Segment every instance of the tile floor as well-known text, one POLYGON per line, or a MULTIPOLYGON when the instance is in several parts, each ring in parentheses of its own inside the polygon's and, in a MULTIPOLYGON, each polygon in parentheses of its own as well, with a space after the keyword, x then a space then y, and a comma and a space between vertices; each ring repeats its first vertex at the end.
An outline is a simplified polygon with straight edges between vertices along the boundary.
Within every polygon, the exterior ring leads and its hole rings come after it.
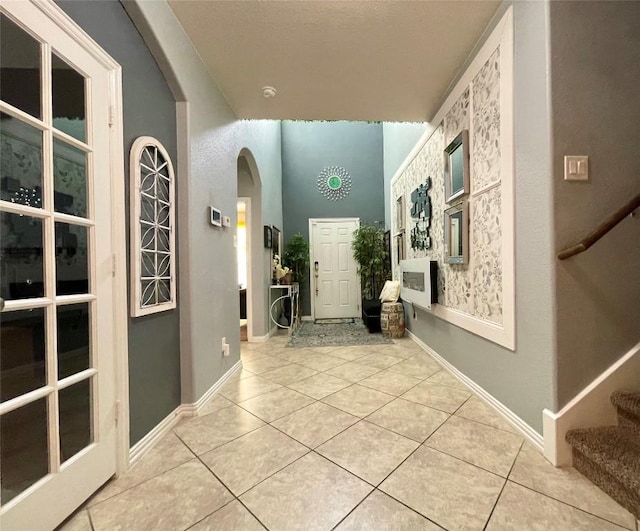
POLYGON ((573 469, 555 469, 508 423, 409 339, 396 340, 393 345, 303 349, 285 348, 286 337, 278 336, 263 344, 242 344, 243 370, 234 375, 196 418, 184 420, 128 473, 106 485, 63 526, 64 531, 143 530, 332 530, 458 530, 640 530, 637 520, 573 469))

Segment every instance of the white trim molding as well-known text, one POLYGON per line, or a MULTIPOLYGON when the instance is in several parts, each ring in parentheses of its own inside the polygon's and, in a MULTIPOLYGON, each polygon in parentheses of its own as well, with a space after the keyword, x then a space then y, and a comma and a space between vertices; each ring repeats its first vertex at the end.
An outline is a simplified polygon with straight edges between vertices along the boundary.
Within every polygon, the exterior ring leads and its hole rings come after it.
MULTIPOLYGON (((391 179, 388 199, 390 212, 394 212, 395 203, 397 199, 392 193, 395 184, 403 175, 409 166, 422 150, 450 109, 472 82, 475 76, 497 48, 500 47, 500 114, 501 118, 500 137, 500 181, 480 190, 472 190, 471 194, 472 198, 491 189, 499 184, 501 188, 502 217, 501 221, 502 235, 503 309, 502 324, 497 324, 440 304, 434 304, 428 312, 450 323, 511 350, 516 350, 515 303, 515 217, 514 182, 515 176, 513 131, 513 51, 514 45, 513 8, 509 7, 502 18, 459 80, 453 88, 436 114, 429 122, 432 126, 427 129, 421 138, 391 179)), ((392 257, 394 273, 397 267, 396 260, 392 257)), ((398 230, 392 227, 392 234, 398 234, 398 230)), ((396 250, 392 245, 392 255, 396 250)), ((405 231, 405 249, 407 244, 405 231)))
POLYGON ((543 451, 543 437, 527 423, 507 407, 472 380, 465 375, 415 335, 411 331, 407 330, 408 336, 418 345, 442 365, 445 370, 461 381, 511 425, 516 429, 532 444, 541 451, 543 451))
POLYGON ((566 433, 571 429, 613 425, 617 425, 617 414, 616 409, 610 401, 610 396, 614 391, 623 389, 640 391, 640 342, 595 379, 557 413, 545 409, 543 413, 544 455, 554 466, 572 466, 571 446, 565 440, 566 433))
POLYGON ((221 388, 231 377, 242 369, 242 362, 238 361, 208 390, 207 390, 197 402, 190 404, 183 404, 179 406, 134 445, 131 448, 129 452, 129 461, 131 466, 133 465, 145 455, 178 424, 181 419, 198 416, 203 407, 218 393, 221 388))

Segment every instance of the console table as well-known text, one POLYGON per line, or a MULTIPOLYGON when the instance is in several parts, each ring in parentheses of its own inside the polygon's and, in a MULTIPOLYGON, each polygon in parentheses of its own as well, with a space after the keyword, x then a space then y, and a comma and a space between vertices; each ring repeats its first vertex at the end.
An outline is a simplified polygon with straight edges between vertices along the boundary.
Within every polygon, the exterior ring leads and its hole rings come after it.
POLYGON ((290 336, 296 330, 299 325, 299 283, 293 283, 286 285, 271 285, 269 291, 269 315, 270 319, 278 328, 287 329, 290 336), (288 326, 284 326, 279 323, 274 316, 273 311, 277 304, 287 298, 291 301, 291 313, 288 326))

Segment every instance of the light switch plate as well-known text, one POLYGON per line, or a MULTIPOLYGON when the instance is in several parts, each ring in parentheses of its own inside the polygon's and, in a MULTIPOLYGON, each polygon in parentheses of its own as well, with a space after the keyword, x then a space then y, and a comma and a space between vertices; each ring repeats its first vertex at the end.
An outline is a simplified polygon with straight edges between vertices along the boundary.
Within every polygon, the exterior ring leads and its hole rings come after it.
POLYGON ((588 160, 588 156, 564 156, 564 180, 569 181, 589 181, 588 160))

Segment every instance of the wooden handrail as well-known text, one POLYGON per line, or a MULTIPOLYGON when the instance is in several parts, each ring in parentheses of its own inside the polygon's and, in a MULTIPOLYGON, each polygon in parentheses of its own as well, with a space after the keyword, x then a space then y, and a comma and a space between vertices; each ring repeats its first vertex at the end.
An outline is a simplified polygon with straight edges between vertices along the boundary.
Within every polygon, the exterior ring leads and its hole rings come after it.
POLYGON ((640 207, 640 193, 632 199, 612 215, 601 223, 596 229, 578 243, 563 250, 557 255, 558 259, 563 260, 585 251, 611 230, 621 221, 640 207))

